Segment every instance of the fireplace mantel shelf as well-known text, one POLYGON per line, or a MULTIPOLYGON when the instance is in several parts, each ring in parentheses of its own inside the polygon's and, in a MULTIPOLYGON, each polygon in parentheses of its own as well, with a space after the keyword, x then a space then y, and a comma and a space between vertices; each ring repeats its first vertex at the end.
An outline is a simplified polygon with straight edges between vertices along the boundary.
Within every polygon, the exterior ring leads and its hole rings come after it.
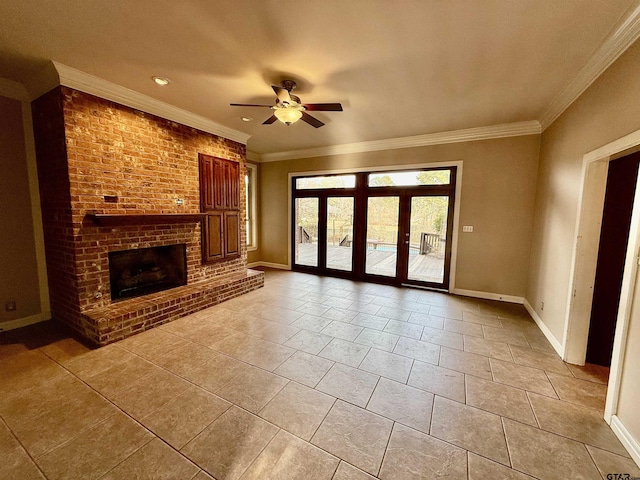
POLYGON ((205 214, 199 213, 185 214, 124 214, 120 215, 116 214, 89 214, 86 216, 99 226, 108 227, 134 225, 172 224, 197 222, 201 222, 204 218, 205 214))

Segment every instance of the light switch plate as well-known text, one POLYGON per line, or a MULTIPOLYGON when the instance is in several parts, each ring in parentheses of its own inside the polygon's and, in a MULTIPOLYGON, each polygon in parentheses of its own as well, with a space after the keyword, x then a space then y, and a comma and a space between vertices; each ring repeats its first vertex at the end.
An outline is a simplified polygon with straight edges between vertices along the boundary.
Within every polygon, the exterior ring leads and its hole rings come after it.
POLYGON ((474 227, 472 226, 463 226, 462 231, 465 233, 472 233, 474 227))

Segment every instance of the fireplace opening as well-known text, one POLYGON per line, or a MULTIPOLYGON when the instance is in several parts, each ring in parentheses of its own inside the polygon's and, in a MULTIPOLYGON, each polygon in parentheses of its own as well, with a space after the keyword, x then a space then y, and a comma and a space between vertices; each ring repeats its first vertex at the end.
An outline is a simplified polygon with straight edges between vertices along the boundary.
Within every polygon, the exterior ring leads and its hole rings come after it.
POLYGON ((186 244, 178 244, 174 245, 109 252, 109 268, 111 292, 111 299, 115 301, 127 298, 140 296, 180 286, 187 284, 186 265, 186 244))

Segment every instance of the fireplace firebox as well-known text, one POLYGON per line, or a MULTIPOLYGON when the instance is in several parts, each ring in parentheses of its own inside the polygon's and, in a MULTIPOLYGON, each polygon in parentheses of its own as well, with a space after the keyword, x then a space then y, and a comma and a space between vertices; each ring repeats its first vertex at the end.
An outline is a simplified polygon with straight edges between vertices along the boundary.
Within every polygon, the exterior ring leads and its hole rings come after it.
POLYGON ((127 298, 140 296, 188 284, 187 283, 186 252, 186 243, 173 245, 109 252, 109 267, 111 294, 111 299, 115 301, 127 298))

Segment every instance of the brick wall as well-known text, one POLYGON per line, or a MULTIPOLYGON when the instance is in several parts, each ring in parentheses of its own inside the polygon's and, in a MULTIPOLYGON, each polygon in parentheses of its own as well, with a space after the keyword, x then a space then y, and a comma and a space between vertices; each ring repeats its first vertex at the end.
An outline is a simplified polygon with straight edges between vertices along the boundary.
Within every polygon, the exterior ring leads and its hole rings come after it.
MULTIPOLYGON (((83 312, 111 304, 108 268, 108 251, 185 243, 187 247, 187 274, 188 284, 246 271, 246 232, 241 221, 242 250, 239 259, 202 266, 200 224, 195 222, 182 224, 111 227, 97 227, 85 216, 89 213, 132 214, 199 213, 198 152, 240 162, 242 179, 244 175, 245 145, 65 87, 58 87, 32 102, 52 311, 52 315, 85 334, 87 329, 83 322, 83 312), (117 197, 117 202, 106 201, 104 196, 117 197), (183 200, 182 206, 176 203, 177 198, 183 200)), ((244 182, 241 182, 241 207, 244 212, 244 182)))

